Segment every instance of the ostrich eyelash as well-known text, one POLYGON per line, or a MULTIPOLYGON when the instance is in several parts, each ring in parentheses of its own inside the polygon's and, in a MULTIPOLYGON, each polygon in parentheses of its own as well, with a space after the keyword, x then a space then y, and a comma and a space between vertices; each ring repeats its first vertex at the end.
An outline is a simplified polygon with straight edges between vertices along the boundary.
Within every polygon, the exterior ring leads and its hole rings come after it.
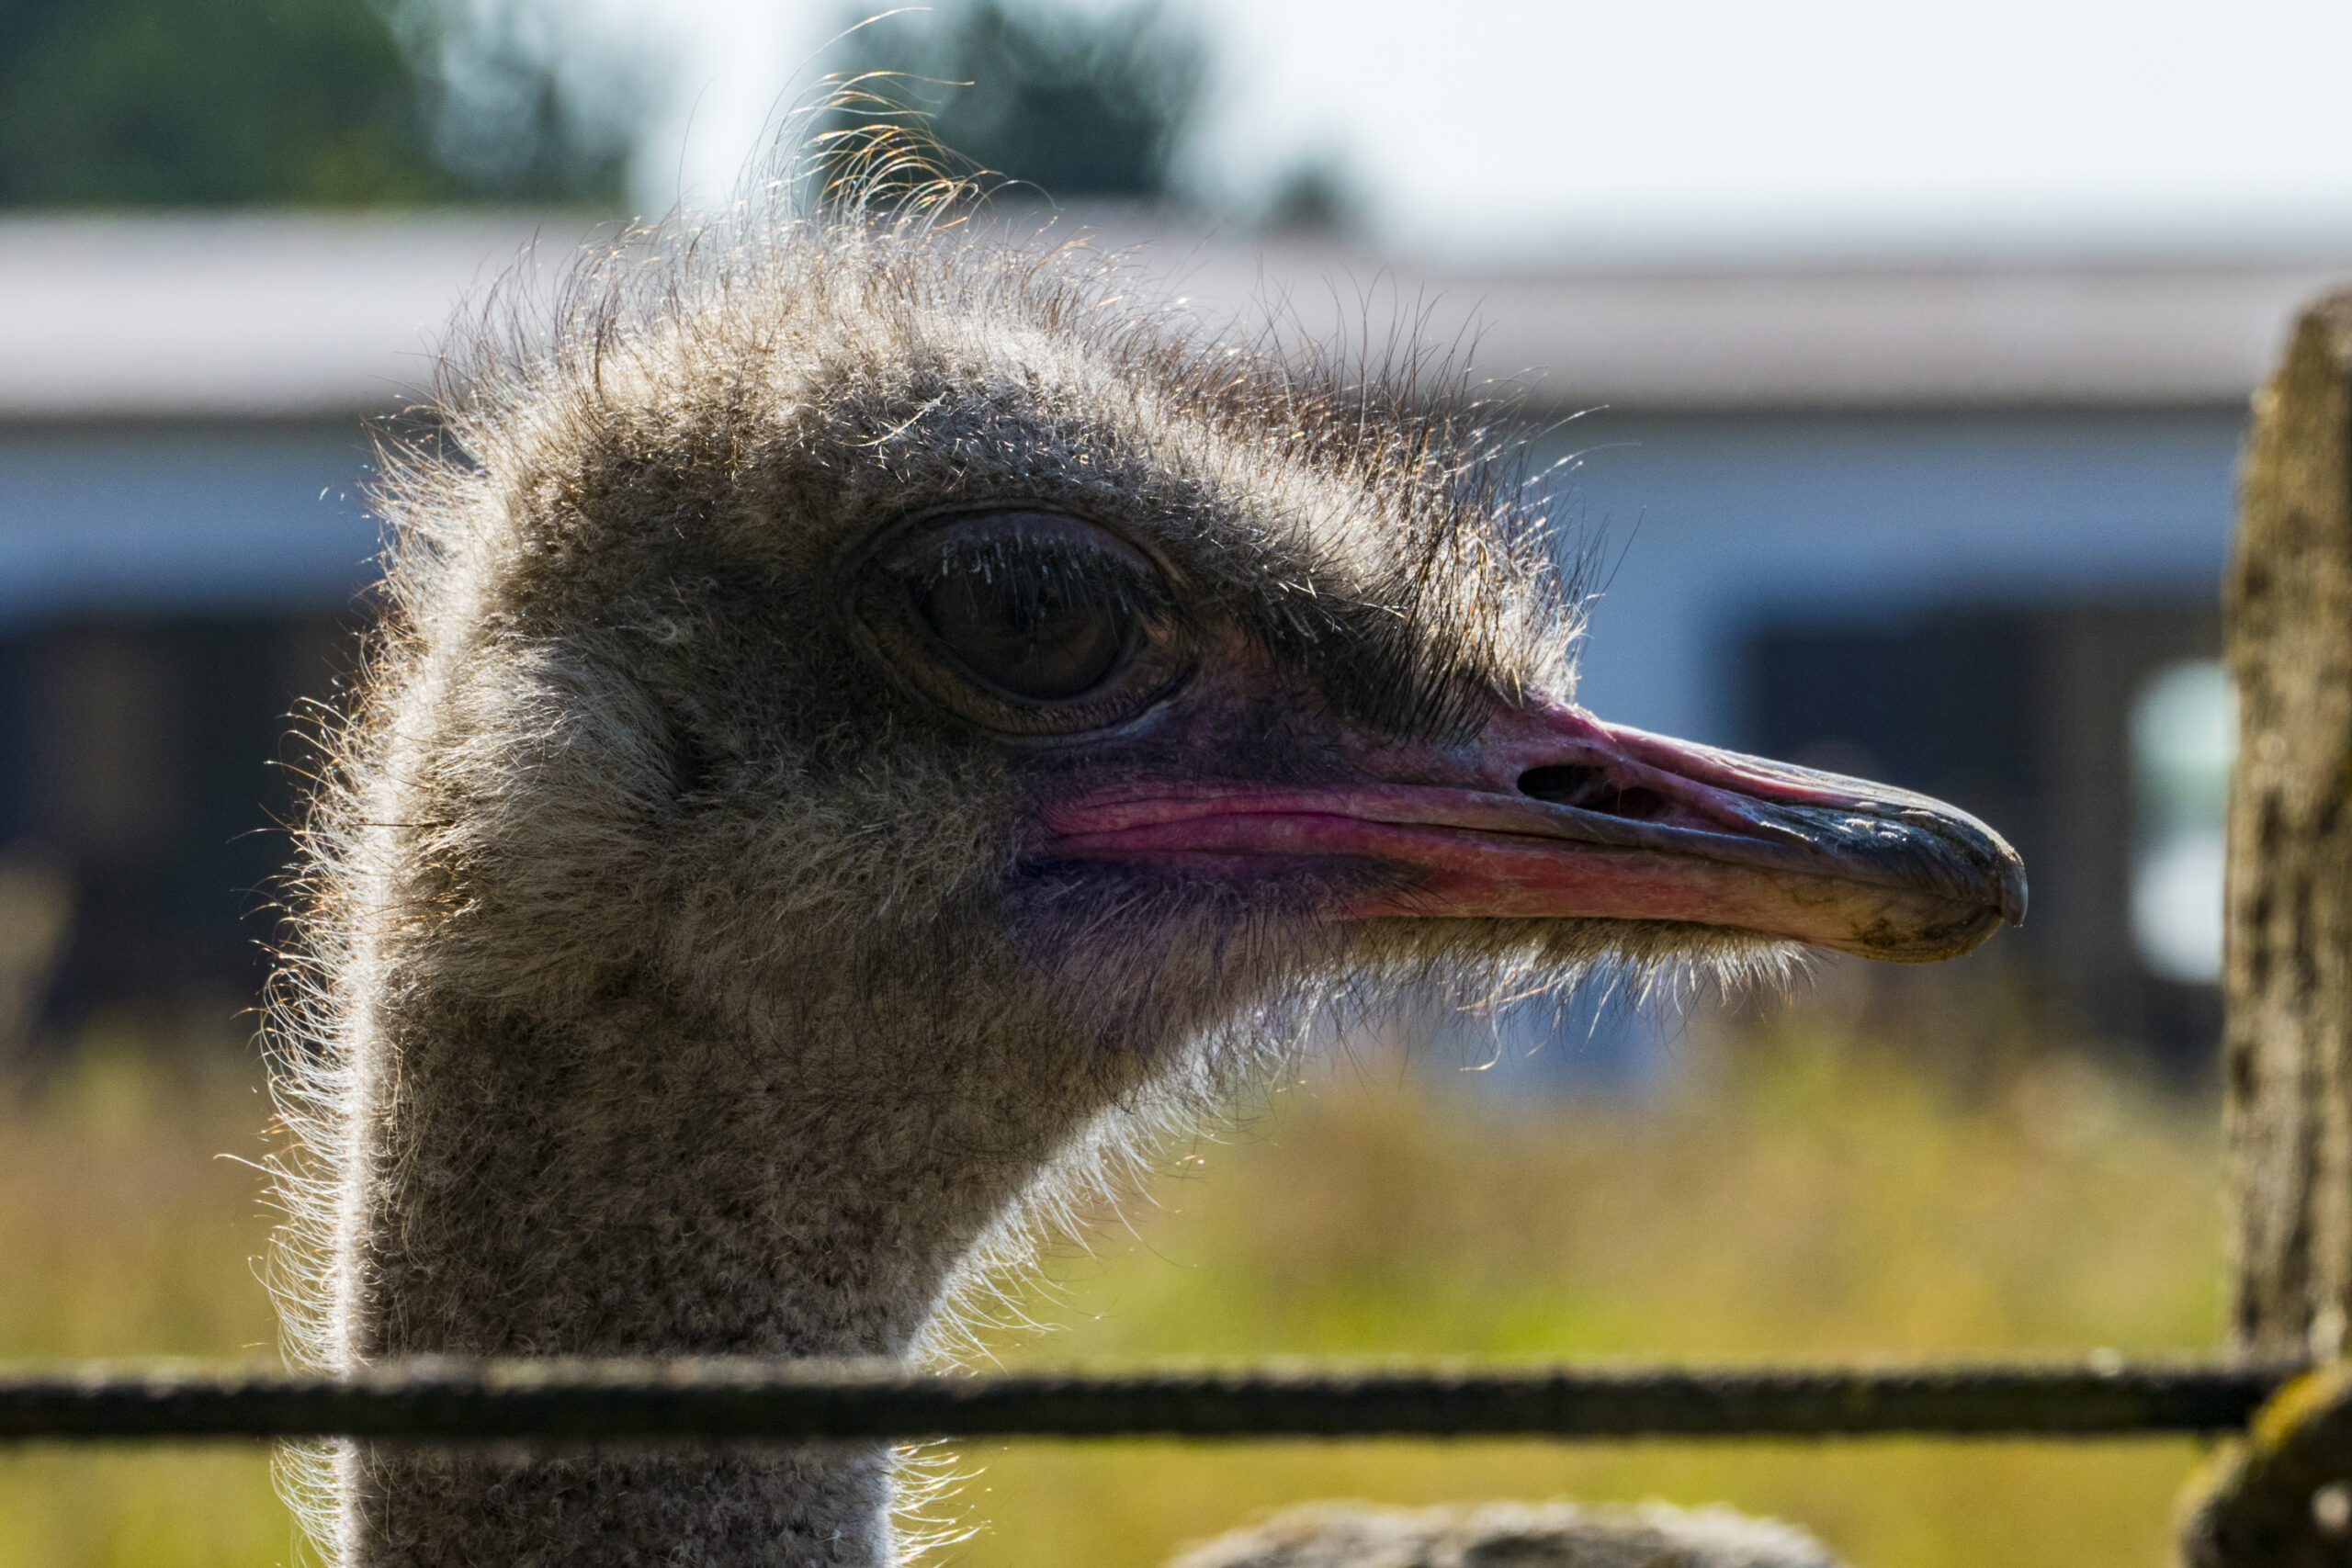
POLYGON ((1114 556, 1060 539, 1015 536, 1002 539, 953 539, 941 541, 921 577, 937 583, 969 576, 993 586, 1001 583, 1012 589, 1018 609, 1032 614, 1051 601, 1090 610, 1130 616, 1139 621, 1168 621, 1174 607, 1163 584, 1154 576, 1114 556))

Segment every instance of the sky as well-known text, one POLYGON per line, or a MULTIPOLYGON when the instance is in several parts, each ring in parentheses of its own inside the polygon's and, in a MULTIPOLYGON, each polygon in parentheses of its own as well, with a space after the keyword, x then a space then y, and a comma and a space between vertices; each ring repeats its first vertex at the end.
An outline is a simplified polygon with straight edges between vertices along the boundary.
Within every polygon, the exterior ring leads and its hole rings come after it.
MULTIPOLYGON (((1401 250, 1500 256, 1681 249, 2245 248, 2352 238, 2352 0, 1167 0, 1207 36, 1220 72, 1192 167, 1201 185, 1240 208, 1299 160, 1328 153, 1348 173, 1379 238, 1401 250)), ((649 208, 721 201, 775 108, 820 75, 823 43, 857 13, 821 0, 600 0, 672 90, 640 167, 639 196, 649 208)))

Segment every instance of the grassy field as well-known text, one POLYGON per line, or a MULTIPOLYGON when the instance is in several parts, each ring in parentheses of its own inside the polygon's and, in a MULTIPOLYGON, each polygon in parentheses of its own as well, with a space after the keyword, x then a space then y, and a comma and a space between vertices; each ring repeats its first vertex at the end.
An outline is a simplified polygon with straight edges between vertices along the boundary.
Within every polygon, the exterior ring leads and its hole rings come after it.
MULTIPOLYGON (((258 1078, 233 1045, 187 1052, 173 1068, 130 1041, 97 1037, 39 1087, 17 1085, 0 1106, 0 1357, 174 1354, 275 1358, 275 1318, 256 1271, 269 1227, 257 1173, 243 1161, 260 1157, 267 1115, 258 1078)), ((255 1450, 210 1447, 85 1449, 60 1446, 0 1450, 0 1564, 12 1568, 257 1568, 297 1562, 291 1521, 272 1493, 266 1455, 255 1450)))
MULTIPOLYGON (((2065 1055, 2032 1054, 1967 1072, 1924 1070, 1897 1054, 1787 1024, 1724 1046, 1690 1043, 1679 1083, 1652 1104, 1492 1105, 1381 1058, 1353 1059, 1272 1097, 1233 1129, 1171 1160, 1172 1173, 1080 1248, 1059 1251, 1018 1309, 1059 1329, 989 1336, 1006 1364, 1296 1355, 1770 1359, 1955 1353, 2191 1350, 2210 1343, 2218 1323, 2217 1162, 2210 1105, 2143 1089, 2065 1055)), ((1718 1500, 1804 1522, 1865 1568, 2152 1568, 2166 1560, 2169 1511, 2196 1450, 2178 1440, 2073 1446, 1897 1441, 1823 1445, 979 1445, 958 1453, 956 1510, 980 1529, 943 1559, 965 1568, 1143 1568, 1171 1547, 1290 1501, 1348 1495, 1402 1503, 1494 1496, 1718 1500)), ((266 1111, 233 1051, 175 1067, 101 1039, 51 1077, 0 1104, 0 1355, 270 1354, 274 1326, 254 1265, 268 1225, 252 1169, 266 1111)), ((197 1450, 95 1452, 60 1448, 0 1455, 0 1568, 187 1568, 294 1562, 291 1531, 258 1453, 197 1450)))

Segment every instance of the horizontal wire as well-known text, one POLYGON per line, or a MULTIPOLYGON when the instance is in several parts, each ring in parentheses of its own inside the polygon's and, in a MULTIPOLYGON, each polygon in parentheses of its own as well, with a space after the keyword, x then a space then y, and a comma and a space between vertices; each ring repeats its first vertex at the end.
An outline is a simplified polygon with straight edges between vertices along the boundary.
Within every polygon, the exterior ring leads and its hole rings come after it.
POLYGON ((2223 1431, 2243 1427, 2264 1400, 2303 1365, 2222 1360, 2132 1363, 2104 1356, 2079 1361, 1794 1369, 1346 1367, 1298 1363, 1233 1370, 913 1374, 896 1363, 709 1359, 665 1360, 469 1360, 432 1358, 375 1365, 346 1377, 166 1363, 0 1364, 0 1439, 71 1438, 702 1439, 1000 1438, 1807 1438, 1881 1435, 2082 1438, 2223 1431))

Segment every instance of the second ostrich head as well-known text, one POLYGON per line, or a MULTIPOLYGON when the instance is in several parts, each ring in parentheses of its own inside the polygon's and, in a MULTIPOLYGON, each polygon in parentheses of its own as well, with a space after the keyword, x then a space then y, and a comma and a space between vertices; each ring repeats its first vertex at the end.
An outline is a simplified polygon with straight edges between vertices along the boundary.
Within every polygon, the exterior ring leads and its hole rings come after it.
MULTIPOLYGON (((1474 408, 1374 366, 1303 367, 1123 304, 1118 270, 907 226, 787 221, 591 268, 537 341, 478 350, 439 412, 442 447, 393 461, 381 497, 396 529, 391 625, 313 824, 314 942, 300 1114, 323 1175, 308 1198, 326 1280, 311 1300, 311 1343, 331 1365, 408 1353, 903 1355, 1036 1196, 1330 999, 1434 978, 1572 976, 1594 964, 1770 967, 1799 943, 1908 962, 1963 952, 2024 907, 2017 858, 1982 824, 1921 796, 1612 728, 1574 704, 1576 614, 1533 502, 1474 408)), ((346 1454, 333 1532, 351 1562, 557 1560, 874 1562, 887 1551, 879 1451, 503 1469, 485 1460, 346 1454)))

